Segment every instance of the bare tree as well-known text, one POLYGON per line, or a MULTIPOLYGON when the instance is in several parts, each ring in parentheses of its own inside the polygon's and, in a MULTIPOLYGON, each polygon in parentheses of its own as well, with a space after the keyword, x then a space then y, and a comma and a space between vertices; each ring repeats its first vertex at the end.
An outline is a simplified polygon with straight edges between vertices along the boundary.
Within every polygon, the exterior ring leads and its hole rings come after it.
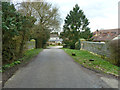
POLYGON ((59 11, 58 13, 58 8, 56 7, 52 7, 52 4, 50 4, 46 2, 22 2, 19 7, 18 10, 20 12, 24 15, 27 16, 32 16, 36 18, 38 20, 34 23, 36 24, 34 28, 32 29, 33 31, 32 30, 33 34, 33 38, 35 38, 37 42, 38 40, 39 42, 36 48, 40 48, 44 46, 44 45, 47 41, 49 38, 50 32, 53 31, 58 31, 60 28, 60 20, 61 22, 59 11), (44 41, 44 44, 43 43, 44 41))

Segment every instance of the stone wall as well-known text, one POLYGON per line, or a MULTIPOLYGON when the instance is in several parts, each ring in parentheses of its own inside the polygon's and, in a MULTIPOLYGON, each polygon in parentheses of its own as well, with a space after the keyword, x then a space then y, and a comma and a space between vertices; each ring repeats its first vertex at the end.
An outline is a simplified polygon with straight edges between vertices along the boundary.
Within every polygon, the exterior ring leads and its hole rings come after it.
POLYGON ((28 50, 31 49, 35 48, 35 40, 30 40, 32 41, 28 41, 27 44, 27 48, 28 50))
POLYGON ((87 50, 91 52, 95 53, 99 55, 105 55, 107 57, 111 56, 110 55, 109 47, 107 43, 101 42, 93 42, 85 41, 81 41, 81 49, 87 50))

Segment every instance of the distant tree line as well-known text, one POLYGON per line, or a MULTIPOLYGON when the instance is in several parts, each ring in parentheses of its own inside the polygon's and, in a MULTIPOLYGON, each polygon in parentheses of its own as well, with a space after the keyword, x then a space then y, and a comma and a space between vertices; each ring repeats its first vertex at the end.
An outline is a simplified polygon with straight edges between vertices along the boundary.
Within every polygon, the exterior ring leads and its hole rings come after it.
POLYGON ((46 2, 23 2, 19 4, 18 5, 16 9, 15 6, 15 5, 10 2, 2 2, 2 39, 3 43, 2 44, 2 48, 3 64, 10 63, 16 60, 24 55, 25 50, 26 46, 26 42, 30 40, 31 39, 35 39, 36 41, 36 48, 43 48, 46 46, 46 42, 47 42, 50 36, 50 32, 54 30, 58 30, 59 28, 60 23, 60 19, 58 11, 58 8, 54 7, 52 7, 52 5, 46 2))

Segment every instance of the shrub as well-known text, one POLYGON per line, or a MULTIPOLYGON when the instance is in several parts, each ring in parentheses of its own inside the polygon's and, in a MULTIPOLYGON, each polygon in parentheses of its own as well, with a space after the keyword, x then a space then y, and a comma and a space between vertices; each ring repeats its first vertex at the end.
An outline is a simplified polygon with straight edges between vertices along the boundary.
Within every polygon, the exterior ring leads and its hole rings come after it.
POLYGON ((48 44, 44 44, 43 49, 46 49, 47 45, 48 44))
POLYGON ((63 44, 63 48, 67 48, 67 45, 65 44, 63 44))
POLYGON ((120 39, 118 40, 113 40, 109 43, 110 49, 110 54, 111 52, 110 57, 109 61, 114 64, 118 66, 120 66, 120 54, 119 56, 120 52, 120 39))
POLYGON ((80 50, 81 46, 81 44, 80 39, 79 41, 75 43, 75 49, 80 50))
POLYGON ((63 44, 63 48, 69 48, 71 47, 66 44, 63 44))
POLYGON ((59 42, 58 45, 61 45, 59 42))

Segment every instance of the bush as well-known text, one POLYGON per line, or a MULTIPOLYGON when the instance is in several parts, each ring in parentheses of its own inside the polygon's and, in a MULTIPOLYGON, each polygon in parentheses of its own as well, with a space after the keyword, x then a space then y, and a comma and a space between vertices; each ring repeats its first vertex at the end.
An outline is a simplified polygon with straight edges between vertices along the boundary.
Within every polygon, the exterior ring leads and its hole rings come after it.
POLYGON ((67 45, 65 44, 63 44, 63 48, 67 48, 67 45))
POLYGON ((70 47, 70 49, 75 49, 75 44, 71 44, 70 47))
POLYGON ((110 52, 111 52, 109 61, 114 64, 118 66, 120 66, 120 54, 119 56, 120 52, 120 39, 118 40, 112 40, 109 44, 110 48, 110 52))
POLYGON ((46 49, 47 45, 48 44, 44 44, 43 49, 46 49))
POLYGON ((63 48, 69 48, 71 47, 66 44, 63 44, 63 48))
POLYGON ((81 44, 80 39, 79 41, 75 43, 75 48, 76 50, 80 50, 81 46, 81 44))
POLYGON ((58 45, 61 45, 61 43, 58 43, 58 45))

